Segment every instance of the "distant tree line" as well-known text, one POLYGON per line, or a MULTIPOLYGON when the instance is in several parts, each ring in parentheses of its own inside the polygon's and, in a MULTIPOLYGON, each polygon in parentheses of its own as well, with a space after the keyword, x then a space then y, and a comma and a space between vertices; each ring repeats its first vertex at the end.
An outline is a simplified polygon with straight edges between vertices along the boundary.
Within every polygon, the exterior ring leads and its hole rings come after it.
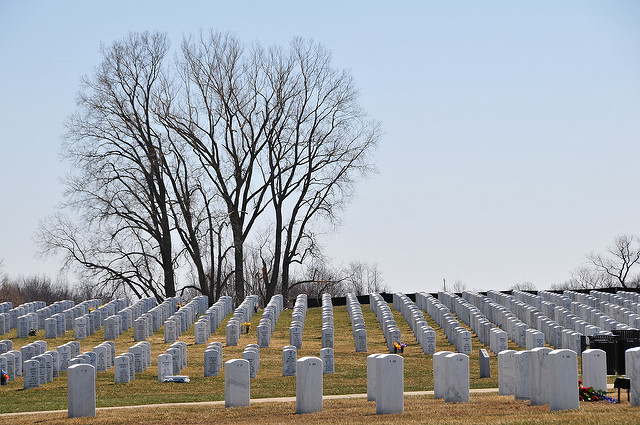
POLYGON ((114 294, 121 290, 138 297, 152 296, 157 299, 191 293, 207 295, 211 304, 222 295, 232 295, 239 303, 247 293, 258 293, 266 303, 276 292, 290 298, 290 291, 323 287, 332 279, 349 280, 343 272, 329 279, 321 273, 323 259, 318 236, 335 225, 338 214, 354 194, 354 184, 374 170, 370 156, 380 135, 379 124, 367 117, 358 102, 358 94, 349 72, 332 67, 330 52, 316 43, 295 38, 287 48, 244 44, 233 35, 214 32, 185 37, 176 53, 172 51, 166 35, 158 33, 134 33, 101 49, 102 61, 91 75, 83 79, 75 113, 68 119, 62 154, 73 168, 66 180, 66 200, 57 214, 43 221, 37 237, 43 252, 63 255, 65 267, 78 273, 82 281, 92 281, 104 293, 114 294))

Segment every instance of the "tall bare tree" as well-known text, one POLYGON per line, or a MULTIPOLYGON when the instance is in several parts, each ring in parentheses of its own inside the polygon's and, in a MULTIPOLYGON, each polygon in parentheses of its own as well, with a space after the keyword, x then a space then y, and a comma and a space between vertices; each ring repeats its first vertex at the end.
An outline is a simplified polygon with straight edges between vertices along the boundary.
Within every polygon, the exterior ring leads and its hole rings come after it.
POLYGON ((179 290, 196 290, 215 301, 222 292, 231 293, 241 302, 248 284, 259 286, 267 302, 279 287, 287 295, 292 266, 309 260, 311 254, 318 256, 313 225, 320 220, 332 222, 353 192, 353 183, 373 169, 368 155, 378 140, 379 126, 360 109, 350 73, 332 68, 330 53, 316 43, 294 40, 288 50, 245 45, 231 35, 211 32, 196 38, 186 37, 174 62, 168 63, 169 44, 164 34, 132 34, 102 51, 104 59, 93 77, 85 79, 78 103, 78 112, 70 119, 64 152, 74 166, 74 174, 67 180, 68 209, 82 217, 79 223, 59 214, 43 225, 41 233, 44 249, 64 252, 68 264, 77 264, 106 286, 124 285, 138 296, 172 297, 179 290), (187 268, 194 277, 193 284, 177 285, 176 272, 187 268), (268 238, 257 237, 255 228, 268 229, 268 238), (247 257, 246 246, 261 247, 247 257), (248 260, 253 265, 248 277, 245 268, 248 260), (232 266, 226 259, 233 250, 232 266), (233 291, 228 290, 228 282, 233 282, 233 291))
POLYGON ((630 282, 636 277, 633 272, 640 261, 640 240, 637 236, 631 235, 622 235, 615 238, 614 245, 607 248, 606 254, 590 254, 588 258, 598 272, 602 273, 610 277, 624 288, 628 288, 630 282))
POLYGON ((312 222, 321 218, 331 221, 352 193, 353 182, 374 169, 368 158, 379 137, 379 124, 367 118, 357 102, 358 95, 349 72, 332 68, 330 53, 320 45, 297 39, 292 42, 289 55, 278 61, 286 64, 278 81, 282 83, 281 108, 284 112, 285 125, 280 127, 268 141, 269 167, 273 172, 268 182, 270 187, 273 211, 275 220, 272 271, 266 293, 267 301, 273 294, 280 281, 284 298, 288 296, 291 265, 302 263, 316 247, 311 227, 312 222))
POLYGON ((155 125, 152 109, 157 89, 162 80, 163 62, 170 45, 163 34, 131 34, 126 38, 102 49, 103 60, 92 76, 84 78, 78 98, 78 111, 68 119, 63 155, 74 165, 74 171, 66 181, 68 198, 66 205, 81 217, 81 228, 59 215, 46 223, 41 233, 44 248, 64 251, 68 260, 78 262, 104 284, 126 284, 137 296, 152 295, 159 299, 175 295, 174 256, 168 191, 164 179, 163 146, 155 125))

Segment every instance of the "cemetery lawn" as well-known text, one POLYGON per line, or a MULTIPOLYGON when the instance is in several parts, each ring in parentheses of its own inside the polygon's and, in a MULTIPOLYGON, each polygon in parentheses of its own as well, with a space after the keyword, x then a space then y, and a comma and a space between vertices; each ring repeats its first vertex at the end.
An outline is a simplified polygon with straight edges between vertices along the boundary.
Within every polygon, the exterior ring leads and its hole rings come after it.
MULTIPOLYGON (((367 402, 365 398, 324 400, 322 412, 310 414, 296 414, 295 402, 254 403, 249 407, 225 409, 223 403, 214 406, 197 404, 176 406, 146 407, 127 409, 99 410, 96 417, 89 420, 93 424, 126 424, 130 423, 161 424, 196 424, 225 423, 261 425, 292 423, 298 425, 322 423, 343 424, 365 423, 382 424, 394 423, 411 424, 437 423, 442 424, 541 424, 556 423, 581 425, 616 424, 640 424, 640 409, 625 401, 619 405, 612 405, 606 402, 581 403, 580 410, 550 412, 548 406, 530 406, 527 401, 516 400, 511 396, 501 396, 485 394, 473 394, 469 403, 445 403, 441 400, 435 400, 430 396, 406 396, 404 414, 375 415, 375 402, 367 402)), ((2 424, 16 424, 42 422, 49 424, 87 424, 87 418, 68 419, 65 412, 57 412, 2 417, 2 424)))
MULTIPOLYGON (((179 423, 183 413, 186 421, 193 423, 198 421, 207 422, 212 419, 201 415, 222 415, 226 420, 237 415, 240 422, 249 421, 252 415, 267 423, 289 420, 319 422, 328 419, 339 423, 352 420, 352 411, 366 421, 406 421, 421 412, 421 422, 431 418, 446 421, 468 421, 464 412, 483 414, 484 410, 522 412, 521 423, 531 423, 528 412, 536 412, 541 408, 528 406, 528 402, 516 402, 510 397, 492 397, 473 394, 469 404, 447 405, 428 396, 419 398, 409 396, 405 400, 405 415, 375 416, 375 405, 362 399, 325 401, 325 407, 336 407, 321 414, 291 416, 295 411, 295 405, 276 403, 261 404, 245 409, 206 408, 204 412, 198 413, 199 407, 154 407, 149 413, 141 410, 100 412, 98 418, 106 415, 111 418, 104 420, 118 422, 117 415, 122 415, 124 423, 139 421, 152 422, 166 413, 172 420, 156 420, 163 422, 179 423), (421 405, 426 405, 440 412, 438 416, 425 412, 421 405), (488 405, 479 404, 479 400, 489 401, 488 405)), ((169 403, 224 401, 224 370, 216 377, 204 377, 204 351, 207 345, 194 345, 193 327, 179 338, 188 344, 188 366, 180 373, 190 377, 191 382, 182 384, 165 384, 157 382, 157 356, 165 351, 170 344, 164 344, 163 327, 146 340, 151 343, 152 365, 145 372, 136 374, 135 380, 129 384, 114 384, 113 368, 106 372, 98 373, 96 383, 96 407, 128 406, 169 403)), ((366 394, 366 357, 371 354, 387 352, 380 325, 366 303, 362 308, 367 330, 368 353, 356 353, 346 306, 334 307, 334 325, 335 375, 324 375, 324 395, 366 394)), ((295 397, 295 377, 282 377, 282 347, 289 344, 288 328, 291 321, 292 309, 286 309, 281 313, 269 348, 260 349, 260 368, 256 378, 251 381, 251 398, 295 397)), ((0 413, 54 410, 67 410, 66 372, 62 372, 59 377, 37 389, 23 390, 23 377, 0 387, 0 413)), ((397 310, 392 310, 406 347, 404 353, 404 379, 405 391, 433 390, 432 355, 424 355, 408 325, 397 310)), ((321 348, 321 308, 310 308, 306 316, 302 347, 298 352, 298 358, 305 356, 318 356, 321 348)), ((484 347, 472 331, 473 353, 470 357, 470 388, 498 388, 497 357, 490 352, 491 378, 479 378, 478 350, 484 347)), ((257 341, 256 330, 262 311, 252 316, 250 334, 243 334, 237 347, 223 347, 224 361, 239 358, 245 346, 257 341)), ((437 350, 455 351, 446 339, 442 330, 426 313, 425 318, 436 332, 437 350)), ((132 328, 116 339, 116 355, 127 351, 135 343, 132 328)), ((103 341, 103 331, 99 331, 81 342, 81 351, 89 351, 103 341)), ((44 330, 40 330, 36 336, 17 340, 14 328, 9 336, 13 341, 15 350, 38 339, 44 339, 44 330)), ((50 350, 73 339, 73 332, 69 331, 62 337, 46 340, 50 350)), ((225 320, 208 342, 219 341, 225 345, 225 320)), ((593 408, 582 403, 583 410, 572 413, 584 424, 594 415, 582 415, 593 408)), ((613 414, 624 411, 623 405, 610 407, 600 403, 593 403, 613 414)), ((546 421, 562 418, 563 423, 571 414, 562 412, 547 417, 546 421)), ((510 340, 508 349, 519 349, 510 340)), ((548 406, 540 407, 548 413, 548 406)))

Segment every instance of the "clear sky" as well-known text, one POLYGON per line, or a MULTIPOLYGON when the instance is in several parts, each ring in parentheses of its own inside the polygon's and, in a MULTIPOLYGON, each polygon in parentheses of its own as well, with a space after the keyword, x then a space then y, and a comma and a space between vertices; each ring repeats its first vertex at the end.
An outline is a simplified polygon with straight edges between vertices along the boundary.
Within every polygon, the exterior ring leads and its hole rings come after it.
POLYGON ((99 45, 123 38, 130 31, 165 31, 176 47, 184 35, 210 29, 235 32, 241 40, 286 45, 295 36, 314 39, 333 51, 335 66, 350 69, 361 92, 361 103, 371 116, 381 121, 385 133, 375 157, 379 173, 358 186, 358 195, 343 214, 342 227, 324 239, 325 251, 338 265, 360 260, 378 264, 387 284, 399 292, 438 291, 445 277, 449 284, 461 279, 469 289, 506 289, 515 282, 531 281, 540 289, 568 279, 573 269, 584 264, 586 253, 605 250, 618 234, 640 234, 640 1, 626 1, 336 1, 308 2, 292 1, 111 1, 107 2, 0 0, 0 258, 8 275, 57 274, 57 261, 36 259, 33 235, 40 219, 52 214, 64 195, 60 179, 69 169, 59 158, 64 119, 73 111, 80 78, 100 62, 99 45))

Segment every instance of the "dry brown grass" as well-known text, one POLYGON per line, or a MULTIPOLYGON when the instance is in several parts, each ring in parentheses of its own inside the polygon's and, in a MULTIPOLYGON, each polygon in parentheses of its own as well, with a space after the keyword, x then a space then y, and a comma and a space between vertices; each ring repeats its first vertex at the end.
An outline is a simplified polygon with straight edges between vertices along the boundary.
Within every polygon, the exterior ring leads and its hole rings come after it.
MULTIPOLYGON (((375 403, 367 402, 364 398, 325 400, 322 412, 300 415, 295 414, 295 402, 252 403, 251 407, 226 409, 222 403, 214 405, 210 403, 160 407, 99 410, 90 423, 103 424, 127 424, 132 423, 165 424, 195 424, 216 423, 257 424, 263 425, 287 423, 306 424, 326 423, 339 424, 368 423, 391 423, 414 424, 434 423, 445 424, 542 424, 555 423, 587 425, 592 424, 640 424, 640 409, 632 407, 629 403, 614 405, 606 403, 582 403, 580 410, 550 412, 548 406, 530 406, 528 402, 515 400, 511 397, 494 395, 474 394, 469 403, 458 403, 446 404, 429 396, 405 397, 405 410, 403 414, 375 415, 375 403)), ((32 414, 17 416, 2 416, 2 423, 9 424, 45 422, 49 424, 83 424, 87 422, 86 418, 67 419, 64 412, 43 414, 32 414)))

